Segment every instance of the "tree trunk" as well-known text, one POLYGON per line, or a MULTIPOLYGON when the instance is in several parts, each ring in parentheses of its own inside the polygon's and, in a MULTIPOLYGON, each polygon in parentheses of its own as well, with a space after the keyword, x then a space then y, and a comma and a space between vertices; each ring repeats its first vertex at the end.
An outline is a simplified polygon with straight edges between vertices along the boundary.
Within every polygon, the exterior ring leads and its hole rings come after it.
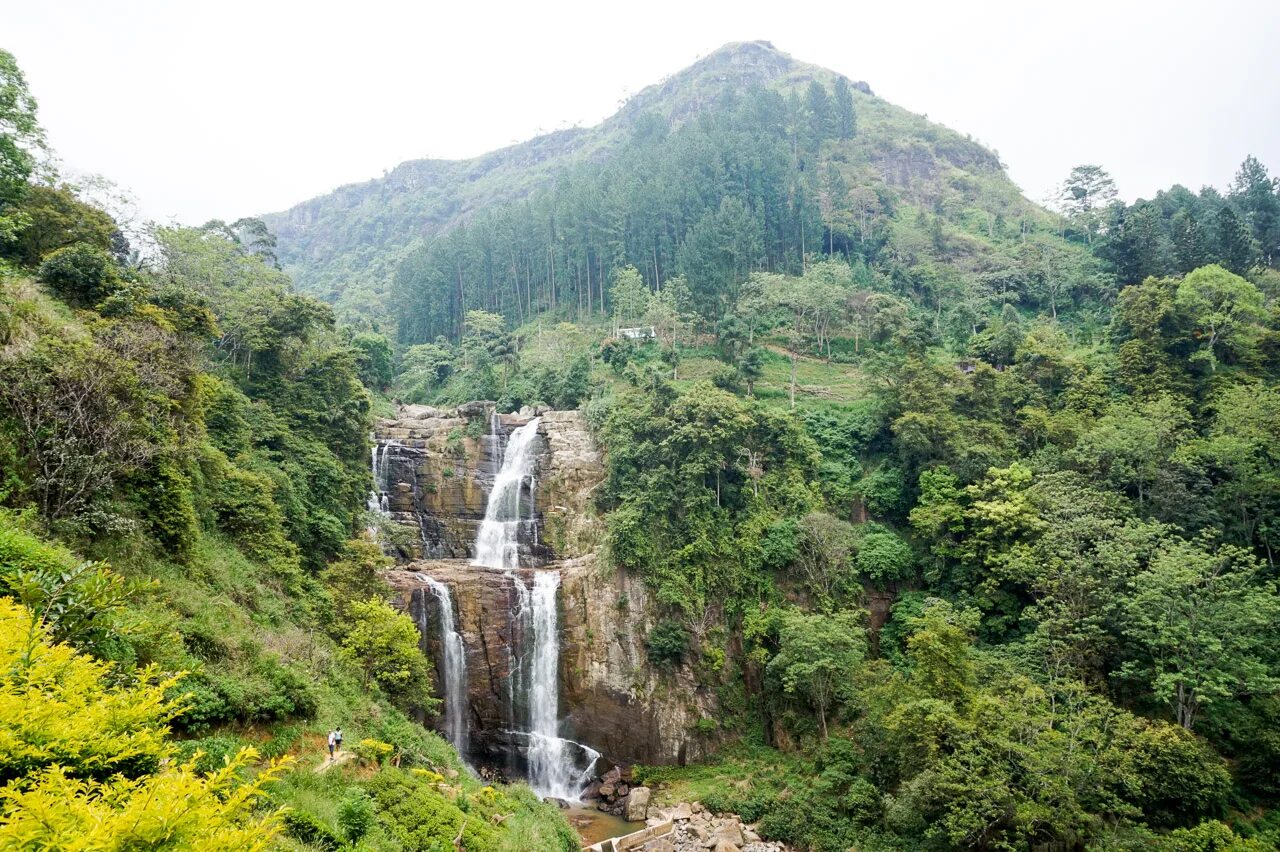
POLYGON ((795 404, 796 378, 796 356, 793 350, 790 353, 790 408, 794 410, 795 404))

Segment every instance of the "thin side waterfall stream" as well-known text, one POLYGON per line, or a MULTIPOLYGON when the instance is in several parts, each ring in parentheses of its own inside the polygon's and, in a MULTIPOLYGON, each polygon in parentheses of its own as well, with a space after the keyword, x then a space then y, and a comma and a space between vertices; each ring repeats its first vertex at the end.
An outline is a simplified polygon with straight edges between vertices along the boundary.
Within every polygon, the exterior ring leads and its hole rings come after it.
POLYGON ((465 649, 462 637, 456 628, 451 594, 448 586, 426 575, 420 575, 437 600, 440 616, 440 638, 443 657, 442 666, 445 707, 444 722, 446 737, 465 760, 469 745, 469 728, 467 714, 467 682, 465 649))

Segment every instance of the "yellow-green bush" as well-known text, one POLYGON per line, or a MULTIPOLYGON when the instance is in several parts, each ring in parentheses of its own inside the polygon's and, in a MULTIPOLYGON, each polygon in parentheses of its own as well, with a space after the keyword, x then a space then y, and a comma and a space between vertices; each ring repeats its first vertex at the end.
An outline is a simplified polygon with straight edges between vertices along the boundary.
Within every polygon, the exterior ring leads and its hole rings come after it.
POLYGON ((278 775, 284 764, 275 762, 246 784, 241 776, 258 755, 246 748, 208 775, 196 771, 198 756, 178 765, 170 761, 176 750, 168 738, 168 724, 183 708, 166 694, 180 678, 160 676, 154 669, 144 669, 132 683, 123 683, 111 666, 49 640, 43 624, 27 609, 5 598, 0 603, 0 744, 0 848, 19 850, 106 849, 265 850, 279 830, 276 815, 251 815, 254 804, 264 795, 264 785, 278 775))
POLYGON ((163 677, 154 668, 143 669, 133 683, 119 684, 109 664, 90 659, 67 645, 49 643, 44 628, 25 607, 0 598, 0 718, 0 780, 13 781, 56 765, 73 777, 104 778, 119 773, 131 777, 154 769, 170 751, 166 742, 167 724, 182 709, 166 697, 166 691, 177 683, 177 677, 163 677))

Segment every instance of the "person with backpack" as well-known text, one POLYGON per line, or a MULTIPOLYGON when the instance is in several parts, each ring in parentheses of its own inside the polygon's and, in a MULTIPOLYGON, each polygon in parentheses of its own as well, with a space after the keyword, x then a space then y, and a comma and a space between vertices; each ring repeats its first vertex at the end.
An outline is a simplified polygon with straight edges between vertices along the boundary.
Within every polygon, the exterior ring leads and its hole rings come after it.
POLYGON ((335 731, 331 730, 328 734, 327 740, 329 755, 331 759, 334 755, 336 745, 339 741, 335 731))

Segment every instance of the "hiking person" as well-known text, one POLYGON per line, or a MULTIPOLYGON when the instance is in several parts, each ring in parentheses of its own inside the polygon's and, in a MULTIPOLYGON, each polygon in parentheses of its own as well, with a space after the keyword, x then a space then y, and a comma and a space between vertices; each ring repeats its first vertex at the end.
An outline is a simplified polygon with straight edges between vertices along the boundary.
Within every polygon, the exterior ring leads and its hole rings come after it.
POLYGON ((331 759, 334 755, 335 747, 338 742, 335 730, 331 730, 328 734, 327 740, 329 755, 331 759))
POLYGON ((334 733, 336 746, 337 750, 341 751, 343 739, 343 735, 341 727, 336 728, 334 733))

